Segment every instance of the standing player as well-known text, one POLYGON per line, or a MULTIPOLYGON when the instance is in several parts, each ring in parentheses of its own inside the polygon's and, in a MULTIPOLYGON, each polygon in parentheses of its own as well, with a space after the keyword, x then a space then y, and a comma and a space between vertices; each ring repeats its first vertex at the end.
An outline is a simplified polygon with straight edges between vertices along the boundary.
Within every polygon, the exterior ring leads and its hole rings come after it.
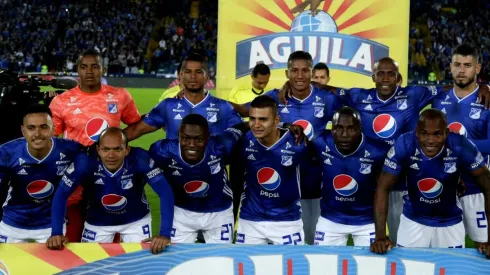
POLYGON ((323 162, 323 179, 321 205, 321 215, 316 226, 315 245, 346 245, 349 235, 352 234, 355 246, 369 246, 374 237, 373 205, 376 186, 376 180, 382 167, 385 154, 387 145, 366 139, 362 133, 361 121, 359 113, 350 107, 343 107, 334 114, 332 122, 333 127, 332 132, 324 132, 312 141, 319 157, 323 162))
POLYGON ((102 132, 96 148, 100 159, 90 155, 80 154, 66 170, 54 197, 52 211, 52 235, 46 244, 49 249, 60 249, 67 239, 62 234, 62 226, 66 201, 70 193, 74 191, 77 186, 83 183, 90 192, 88 213, 83 233, 82 242, 94 242, 107 243, 112 242, 116 233, 120 233, 123 242, 139 242, 151 240, 151 252, 156 253, 162 252, 170 241, 170 236, 172 225, 174 201, 172 191, 165 178, 160 168, 156 167, 148 152, 140 148, 129 148, 127 139, 122 130, 115 127, 110 127, 102 132), (148 203, 143 189, 147 181, 160 198, 161 219, 160 235, 151 238, 151 218, 148 203))
MULTIPOLYGON (((77 154, 81 152, 82 146, 75 142, 52 137, 53 131, 53 125, 49 108, 43 105, 29 107, 24 117, 21 129, 24 138, 20 138, 4 144, 0 148, 0 184, 7 184, 6 177, 11 178, 7 201, 3 207, 4 214, 0 226, 0 243, 11 243, 26 242, 30 239, 43 244, 49 238, 51 230, 51 206, 53 195, 64 171, 77 154)), ((63 226, 63 222, 61 222, 61 231, 63 226)))
MULTIPOLYGON (((280 91, 276 89, 265 93, 274 99, 279 108, 281 122, 299 125, 303 127, 305 135, 311 140, 315 136, 325 130, 327 124, 332 118, 334 112, 342 106, 337 96, 332 93, 327 93, 311 85, 311 75, 313 64, 312 56, 308 53, 303 51, 296 51, 289 56, 288 63, 288 68, 285 72, 291 86, 292 96, 287 104, 282 104, 279 99, 279 95, 280 91)), ((307 244, 313 244, 316 224, 320 213, 321 181, 322 181, 321 170, 322 170, 321 163, 314 157, 301 160, 301 198, 302 216, 305 233, 305 240, 307 244)), ((234 105, 240 112, 242 116, 248 116, 248 111, 245 105, 234 105)))
POLYGON ((251 131, 246 134, 240 149, 242 154, 246 171, 245 180, 245 190, 243 195, 238 224, 236 244, 265 244, 269 243, 297 245, 304 244, 303 224, 301 218, 299 161, 306 156, 306 148, 305 144, 297 145, 294 136, 286 131, 277 128, 280 120, 275 100, 267 96, 259 96, 250 103, 250 118, 249 123, 251 131))
POLYGON ((133 140, 145 134, 155 131, 160 128, 165 128, 167 138, 178 138, 178 130, 182 120, 187 114, 194 113, 200 114, 207 119, 211 134, 217 134, 232 126, 241 122, 241 117, 234 111, 232 106, 228 102, 213 96, 207 91, 204 90, 204 85, 208 79, 207 70, 207 61, 201 55, 195 54, 191 54, 183 61, 182 68, 182 79, 184 83, 184 99, 169 98, 162 101, 155 107, 139 122, 125 129, 125 131, 128 136, 129 140, 133 140))
MULTIPOLYGON (((141 119, 133 99, 127 90, 102 84, 102 58, 97 50, 87 50, 80 55, 77 61, 77 71, 80 77, 80 85, 54 98, 50 104, 50 108, 53 114, 54 135, 58 136, 62 133, 64 138, 74 140, 85 146, 90 146, 97 141, 102 131, 108 127, 119 127, 121 122, 132 125, 141 119)), ((81 202, 83 189, 79 188, 72 195, 68 201, 67 216, 68 216, 67 235, 71 242, 80 242, 82 232, 85 208, 81 202)))
MULTIPOLYGON (((480 88, 476 82, 477 76, 481 69, 478 58, 478 53, 473 47, 463 44, 454 49, 452 56, 451 71, 453 76, 454 84, 453 89, 447 94, 437 96, 433 101, 432 107, 440 110, 446 114, 449 130, 465 136, 471 140, 483 154, 488 165, 488 154, 490 154, 490 112, 484 108, 482 104, 477 103, 477 90, 480 88)), ((470 237, 475 243, 475 247, 479 247, 481 242, 486 242, 487 238, 487 218, 485 214, 484 197, 480 188, 474 183, 474 179, 468 173, 463 173, 462 179, 466 187, 466 191, 460 200, 463 211, 464 222, 466 230, 470 237)))
POLYGON ((312 82, 316 82, 321 84, 323 85, 327 85, 330 80, 329 71, 329 70, 328 66, 324 63, 318 63, 313 67, 312 76, 312 82))
MULTIPOLYGON (((456 191, 462 171, 467 172, 475 178, 475 183, 482 188, 486 198, 485 203, 486 215, 490 214, 490 174, 484 163, 484 158, 473 143, 463 136, 448 132, 446 119, 441 111, 434 109, 428 109, 421 114, 415 131, 407 133, 398 138, 395 144, 389 151, 385 160, 383 171, 378 181, 378 186, 375 199, 375 212, 376 240, 371 246, 372 251, 378 253, 385 253, 392 244, 386 236, 385 226, 388 204, 388 194, 390 189, 396 182, 401 170, 407 170, 406 177, 408 191, 398 232, 397 245, 405 247, 427 247, 450 248, 464 247, 465 241, 465 232, 462 220, 462 212, 458 205, 456 191)), ((486 249, 486 256, 490 257, 490 247, 486 243, 481 245, 479 249, 486 249)))
POLYGON ((184 117, 180 126, 178 139, 167 139, 155 142, 150 148, 150 152, 157 165, 163 169, 165 176, 171 184, 175 198, 174 217, 172 233, 172 243, 195 243, 199 230, 203 233, 206 243, 231 243, 233 239, 233 225, 234 221, 232 209, 232 202, 233 196, 226 170, 226 165, 229 161, 230 154, 234 146, 241 137, 246 129, 243 123, 235 126, 218 135, 210 136, 208 123, 205 118, 197 114, 190 114, 184 117))
MULTIPOLYGON (((399 73, 398 64, 392 58, 386 57, 381 59, 374 64, 372 78, 376 88, 370 89, 355 88, 349 89, 345 89, 328 86, 322 86, 322 87, 339 95, 344 104, 354 108, 360 113, 363 130, 364 135, 368 138, 388 143, 389 145, 393 145, 397 137, 404 133, 414 130, 417 122, 420 111, 429 104, 434 97, 442 93, 446 94, 449 89, 423 86, 414 86, 400 87, 401 77, 399 73)), ((403 180, 395 186, 390 194, 389 202, 390 206, 388 216, 388 227, 391 233, 392 240, 396 241, 396 233, 398 229, 401 213, 403 206, 403 197, 406 193, 406 187, 403 180)), ((479 96, 483 98, 487 101, 486 106, 490 103, 489 89, 487 85, 482 85, 479 96)), ((284 93, 279 93, 280 101, 283 101, 284 93)))

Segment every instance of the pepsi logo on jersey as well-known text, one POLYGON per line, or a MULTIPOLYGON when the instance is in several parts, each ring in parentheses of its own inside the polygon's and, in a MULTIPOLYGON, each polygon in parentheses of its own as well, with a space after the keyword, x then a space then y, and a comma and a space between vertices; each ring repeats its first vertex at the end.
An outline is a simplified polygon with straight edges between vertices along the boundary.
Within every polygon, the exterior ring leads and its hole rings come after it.
POLYGON ((453 122, 448 125, 449 130, 452 132, 465 136, 467 136, 467 132, 465 127, 459 122, 453 122))
POLYGON ((305 136, 310 140, 313 138, 314 134, 314 130, 312 125, 309 121, 305 120, 298 120, 293 123, 295 125, 301 126, 303 128, 305 136))
POLYGON ((389 138, 395 133, 397 128, 397 124, 395 118, 392 116, 388 114, 381 114, 376 117, 373 121, 373 129, 375 133, 375 134, 384 139, 389 138))
POLYGON ((107 121, 101 118, 97 117, 90 119, 87 123, 85 127, 85 131, 88 138, 93 141, 98 141, 99 137, 103 130, 104 130, 109 127, 109 125, 107 121))
POLYGON ((279 197, 279 193, 275 193, 269 192, 275 190, 280 186, 281 180, 279 173, 274 169, 269 167, 266 167, 259 169, 257 173, 257 178, 258 184, 264 188, 265 190, 260 190, 260 195, 265 196, 271 198, 275 198, 279 197))
POLYGON ((104 195, 101 200, 102 205, 108 210, 114 212, 123 210, 127 204, 127 200, 126 197, 120 195, 114 194, 107 194, 109 195, 104 195))
POLYGON ((37 200, 43 199, 49 196, 53 193, 54 189, 54 188, 53 184, 48 181, 42 180, 37 180, 28 184, 26 188, 28 195, 37 200))
POLYGON ((345 174, 341 174, 334 177, 333 181, 333 185, 334 189, 338 194, 342 196, 342 197, 335 196, 337 197, 335 197, 337 201, 355 201, 355 197, 349 197, 356 193, 358 189, 358 184, 356 180, 350 176, 345 174))
POLYGON ((417 184, 420 192, 423 195, 420 197, 420 201, 431 204, 435 203, 439 203, 441 200, 440 198, 436 198, 443 192, 443 187, 442 183, 437 180, 433 178, 425 178, 420 180, 419 180, 417 184))
POLYGON ((185 183, 184 185, 184 189, 187 194, 192 197, 206 197, 209 189, 210 188, 208 183, 203 181, 195 180, 185 183))

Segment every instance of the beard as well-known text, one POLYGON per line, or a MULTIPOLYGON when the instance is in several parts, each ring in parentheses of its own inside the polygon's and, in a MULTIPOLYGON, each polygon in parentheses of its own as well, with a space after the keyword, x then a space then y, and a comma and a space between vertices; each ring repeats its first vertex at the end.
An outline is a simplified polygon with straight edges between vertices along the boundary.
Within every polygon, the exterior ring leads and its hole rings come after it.
POLYGON ((474 82, 475 81, 475 77, 473 76, 472 78, 468 78, 468 80, 466 81, 462 80, 464 81, 459 81, 453 77, 453 82, 454 80, 455 85, 462 89, 466 88, 468 86, 474 82))
POLYGON ((197 93, 202 92, 204 87, 196 88, 191 88, 185 87, 186 90, 191 93, 197 93))

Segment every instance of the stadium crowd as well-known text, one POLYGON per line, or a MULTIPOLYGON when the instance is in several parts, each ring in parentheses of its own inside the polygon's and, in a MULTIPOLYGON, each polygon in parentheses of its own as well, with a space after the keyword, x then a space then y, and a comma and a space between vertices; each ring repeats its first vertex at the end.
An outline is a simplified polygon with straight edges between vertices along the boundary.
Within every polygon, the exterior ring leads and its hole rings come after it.
POLYGON ((156 72, 174 73, 177 65, 190 52, 198 52, 207 57, 213 67, 216 62, 216 41, 217 25, 216 4, 208 3, 214 1, 203 1, 195 14, 195 18, 189 17, 190 1, 142 1, 92 1, 14 0, 0 2, 0 68, 8 68, 15 71, 40 72, 44 68, 50 71, 74 71, 77 55, 82 51, 94 48, 101 52, 103 59, 103 65, 109 73, 121 73, 156 72), (148 47, 152 39, 157 42, 157 46, 148 51, 148 47))
POLYGON ((453 0, 437 1, 417 0, 411 2, 411 20, 409 52, 409 80, 426 80, 452 81, 452 77, 449 68, 452 49, 464 42, 476 47, 479 51, 482 62, 482 70, 478 77, 480 81, 490 81, 490 31, 490 26, 487 19, 490 15, 490 1, 471 1, 453 0))

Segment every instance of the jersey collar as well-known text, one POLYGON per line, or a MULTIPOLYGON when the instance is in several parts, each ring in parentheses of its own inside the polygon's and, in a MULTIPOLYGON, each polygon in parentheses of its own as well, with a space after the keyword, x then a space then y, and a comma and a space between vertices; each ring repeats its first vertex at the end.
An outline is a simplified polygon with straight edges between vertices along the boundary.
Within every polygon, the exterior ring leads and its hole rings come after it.
POLYGON ((42 162, 48 158, 51 154, 53 151, 55 147, 55 142, 54 138, 51 138, 52 143, 50 151, 48 153, 44 158, 40 160, 31 155, 28 149, 28 145, 26 140, 25 150, 29 156, 31 158, 36 161, 37 161, 38 164, 42 162))
POLYGON ((398 84, 393 94, 388 99, 384 100, 380 99, 376 90, 376 96, 379 101, 383 103, 385 103, 389 101, 393 98, 394 98, 398 91, 400 87, 398 84))
POLYGON ((269 147, 266 146, 260 143, 260 141, 254 137, 257 140, 258 144, 259 144, 266 149, 266 151, 270 150, 275 147, 279 144, 280 144, 283 139, 288 135, 289 131, 287 130, 276 142, 269 147))
POLYGON ((210 95, 209 91, 205 91, 206 95, 205 96, 201 101, 196 104, 194 104, 191 102, 184 96, 184 98, 191 107, 194 108, 198 106, 207 100, 210 96, 210 95))
POLYGON ((179 157, 182 161, 183 162, 190 167, 194 167, 199 165, 203 162, 207 155, 207 150, 208 152, 207 146, 206 146, 204 154, 202 160, 198 162, 199 163, 193 165, 186 162, 183 158, 181 152, 180 142, 178 142, 178 145, 179 157))
POLYGON ((478 84, 474 91, 462 98, 459 98, 456 94, 454 90, 454 87, 451 91, 453 95, 458 101, 458 103, 459 103, 464 100, 470 97, 476 93, 479 89, 479 88, 478 84))
POLYGON ((101 161, 101 164, 105 171, 110 177, 114 177, 116 175, 122 170, 125 165, 125 160, 124 160, 121 166, 117 171, 113 173, 108 170, 101 161))
POLYGON ((292 98, 296 100, 300 103, 302 103, 308 99, 310 98, 313 93, 313 87, 310 83, 310 93, 305 99, 301 100, 297 98, 292 95, 291 96, 292 98))

